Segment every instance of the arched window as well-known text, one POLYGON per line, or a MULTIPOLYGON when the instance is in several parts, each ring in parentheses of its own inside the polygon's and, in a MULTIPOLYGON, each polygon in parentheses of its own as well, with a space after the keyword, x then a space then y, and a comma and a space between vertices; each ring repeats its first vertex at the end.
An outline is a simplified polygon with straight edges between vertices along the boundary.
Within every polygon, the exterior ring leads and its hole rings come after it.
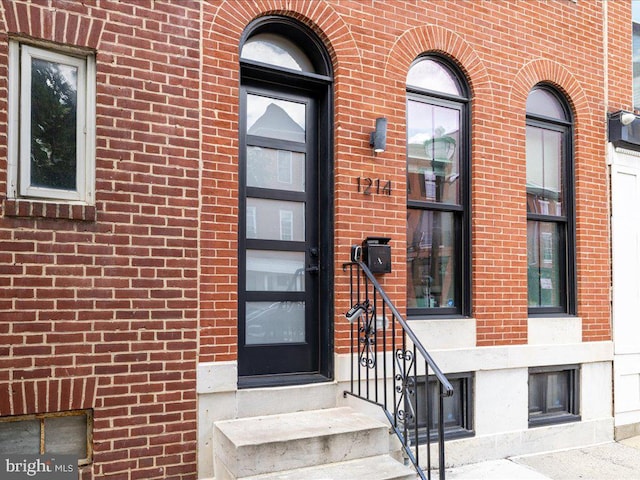
POLYGON ((549 86, 541 84, 536 86, 529 94, 526 107, 527 235, 528 280, 528 302, 530 314, 575 313, 576 298, 575 275, 575 256, 572 121, 569 108, 560 94, 549 86))
POLYGON ((310 29, 290 18, 272 16, 261 18, 248 27, 240 45, 240 96, 239 205, 238 360, 239 386, 247 386, 299 382, 318 377, 332 378, 330 368, 333 306, 331 301, 333 274, 333 179, 331 111, 332 81, 329 57, 323 45, 310 29))
POLYGON ((409 316, 436 315, 469 315, 471 299, 470 222, 470 169, 468 89, 461 74, 449 63, 436 55, 419 58, 410 68, 407 79, 407 301, 409 316))

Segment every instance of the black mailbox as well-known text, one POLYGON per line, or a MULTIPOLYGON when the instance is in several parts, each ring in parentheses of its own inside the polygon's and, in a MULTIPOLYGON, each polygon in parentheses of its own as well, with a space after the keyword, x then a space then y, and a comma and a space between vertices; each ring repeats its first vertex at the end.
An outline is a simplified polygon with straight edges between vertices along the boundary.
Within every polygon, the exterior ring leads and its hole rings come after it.
POLYGON ((390 238, 382 237, 367 237, 362 243, 362 260, 374 274, 382 274, 391 272, 391 251, 389 243, 390 238))

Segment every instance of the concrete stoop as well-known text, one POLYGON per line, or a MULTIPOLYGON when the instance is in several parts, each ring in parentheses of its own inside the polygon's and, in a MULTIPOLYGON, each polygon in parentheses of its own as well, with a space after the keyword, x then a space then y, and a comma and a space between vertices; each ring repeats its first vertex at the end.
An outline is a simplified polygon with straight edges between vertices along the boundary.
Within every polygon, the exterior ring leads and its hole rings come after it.
POLYGON ((389 427, 378 420, 359 413, 348 407, 325 409, 246 418, 216 422, 214 429, 214 457, 216 480, 300 479, 319 480, 341 479, 416 480, 415 472, 392 458, 389 454, 389 427))

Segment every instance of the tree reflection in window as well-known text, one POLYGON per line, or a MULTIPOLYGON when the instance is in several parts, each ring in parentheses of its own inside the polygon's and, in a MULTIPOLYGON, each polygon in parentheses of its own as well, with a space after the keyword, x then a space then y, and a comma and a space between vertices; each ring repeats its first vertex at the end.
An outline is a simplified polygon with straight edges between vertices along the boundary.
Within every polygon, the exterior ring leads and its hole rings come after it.
POLYGON ((76 190, 77 132, 77 68, 40 59, 32 58, 31 95, 31 184, 34 186, 68 190, 76 190))

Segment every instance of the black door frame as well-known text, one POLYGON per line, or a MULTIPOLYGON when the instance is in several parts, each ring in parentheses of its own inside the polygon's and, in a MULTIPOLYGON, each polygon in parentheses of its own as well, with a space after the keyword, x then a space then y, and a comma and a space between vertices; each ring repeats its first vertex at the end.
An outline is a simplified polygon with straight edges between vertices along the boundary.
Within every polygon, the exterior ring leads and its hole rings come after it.
MULTIPOLYGON (((334 265, 333 228, 333 146, 332 135, 333 127, 331 111, 332 99, 331 77, 299 72, 280 71, 271 67, 244 61, 241 66, 240 150, 239 160, 239 232, 238 339, 238 384, 240 388, 321 382, 333 379, 333 305, 334 301, 333 286, 334 265), (311 371, 300 372, 248 374, 242 349, 243 317, 245 297, 244 288, 244 253, 247 247, 246 236, 246 140, 245 128, 246 110, 245 101, 247 90, 271 92, 277 96, 299 95, 313 99, 316 106, 313 120, 315 136, 314 142, 317 168, 307 175, 307 181, 312 180, 317 191, 317 221, 315 225, 319 248, 317 263, 319 270, 317 281, 317 311, 318 319, 317 342, 317 363, 311 371)), ((309 261, 309 251, 305 258, 309 261)))

